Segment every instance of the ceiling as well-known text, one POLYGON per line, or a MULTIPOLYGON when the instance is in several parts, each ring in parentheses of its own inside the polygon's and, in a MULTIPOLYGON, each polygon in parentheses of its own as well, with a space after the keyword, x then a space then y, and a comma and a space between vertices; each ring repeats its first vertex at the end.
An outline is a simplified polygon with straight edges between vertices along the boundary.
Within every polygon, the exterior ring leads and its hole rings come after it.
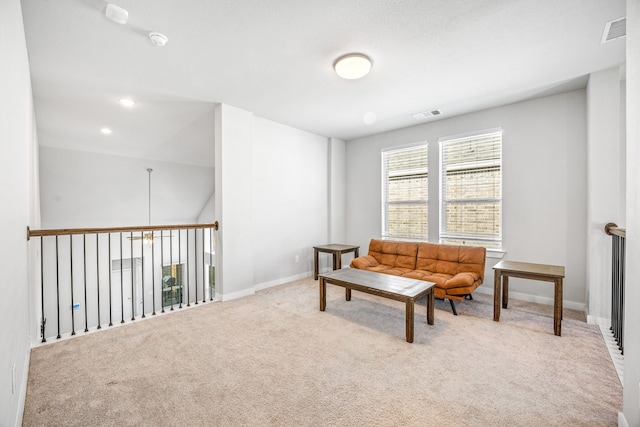
POLYGON ((440 108, 442 118, 585 86, 589 73, 625 63, 625 38, 600 44, 606 22, 625 16, 625 0, 321 0, 224 1, 220 0, 112 0, 129 13, 128 23, 120 25, 105 18, 105 0, 21 0, 31 70, 39 141, 41 145, 209 166, 213 166, 213 114, 216 103, 224 103, 253 112, 259 116, 320 135, 346 140, 435 120, 416 121, 411 114, 440 108), (338 56, 357 51, 373 58, 372 73, 360 80, 344 80, 336 76, 331 65, 338 56), (149 31, 163 32, 169 40, 165 47, 155 47, 148 38, 149 31), (135 107, 126 110, 116 102, 124 96, 136 100, 135 107), (374 124, 365 124, 363 117, 370 112, 376 115, 374 124), (106 125, 114 131, 108 137, 99 132, 106 125))

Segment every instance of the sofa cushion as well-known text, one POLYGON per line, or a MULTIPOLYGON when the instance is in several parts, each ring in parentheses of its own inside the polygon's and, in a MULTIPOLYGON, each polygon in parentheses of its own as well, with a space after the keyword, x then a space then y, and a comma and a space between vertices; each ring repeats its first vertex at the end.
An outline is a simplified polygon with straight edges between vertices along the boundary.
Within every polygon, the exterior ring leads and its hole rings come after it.
POLYGON ((466 272, 476 273, 478 276, 476 280, 483 281, 486 250, 484 247, 470 247, 428 243, 419 243, 418 248, 416 265, 416 269, 454 276, 459 273, 466 272))
POLYGON ((369 250, 369 254, 375 258, 379 264, 382 264, 391 267, 396 267, 414 270, 416 266, 417 243, 394 241, 387 241, 375 239, 371 239, 369 250))

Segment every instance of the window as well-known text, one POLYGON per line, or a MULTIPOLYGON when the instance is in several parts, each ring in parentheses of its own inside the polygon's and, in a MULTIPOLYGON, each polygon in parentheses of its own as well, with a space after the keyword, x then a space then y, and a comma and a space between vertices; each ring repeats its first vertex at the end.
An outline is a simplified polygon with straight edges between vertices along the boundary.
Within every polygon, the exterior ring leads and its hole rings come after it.
POLYGON ((445 138, 440 139, 441 169, 440 242, 500 249, 502 244, 501 221, 501 192, 502 176, 501 172, 502 130, 495 130, 481 134, 463 137, 445 138))
POLYGON ((183 290, 184 264, 173 264, 171 265, 166 265, 162 267, 162 295, 163 307, 177 305, 183 302, 183 290))
POLYGON ((382 152, 382 237, 404 239, 427 240, 428 226, 428 164, 427 143, 400 149, 386 150, 382 152))

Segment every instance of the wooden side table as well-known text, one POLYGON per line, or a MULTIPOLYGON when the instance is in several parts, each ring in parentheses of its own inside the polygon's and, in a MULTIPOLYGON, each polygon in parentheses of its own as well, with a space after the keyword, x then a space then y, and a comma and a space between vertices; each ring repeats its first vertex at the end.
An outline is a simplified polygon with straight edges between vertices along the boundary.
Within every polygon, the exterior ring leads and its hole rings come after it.
POLYGON ((347 253, 354 252, 354 258, 357 258, 359 255, 359 246, 348 245, 342 244, 331 244, 327 245, 314 246, 314 280, 317 280, 319 271, 318 262, 318 252, 331 253, 333 256, 333 270, 341 269, 341 258, 342 254, 347 253))
POLYGON ((513 277, 534 280, 554 282, 554 334, 561 337, 561 325, 563 305, 563 279, 565 275, 565 270, 564 266, 560 266, 519 262, 501 260, 493 268, 495 272, 494 287, 494 321, 499 321, 501 306, 506 309, 508 304, 508 278, 513 277))

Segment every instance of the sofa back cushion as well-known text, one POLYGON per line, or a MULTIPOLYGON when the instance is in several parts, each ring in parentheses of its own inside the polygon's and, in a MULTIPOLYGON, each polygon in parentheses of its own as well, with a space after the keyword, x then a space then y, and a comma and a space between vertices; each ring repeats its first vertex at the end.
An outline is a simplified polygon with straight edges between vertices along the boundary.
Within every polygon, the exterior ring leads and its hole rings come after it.
POLYGON ((476 273, 479 279, 483 281, 484 275, 486 252, 485 247, 477 247, 459 246, 428 243, 419 243, 416 264, 416 269, 437 273, 445 274, 453 276, 462 272, 476 273))
POLYGON ((388 241, 376 239, 371 239, 369 249, 369 255, 373 256, 380 264, 382 264, 393 267, 398 267, 410 269, 416 269, 416 259, 418 247, 418 243, 395 241, 388 241))

